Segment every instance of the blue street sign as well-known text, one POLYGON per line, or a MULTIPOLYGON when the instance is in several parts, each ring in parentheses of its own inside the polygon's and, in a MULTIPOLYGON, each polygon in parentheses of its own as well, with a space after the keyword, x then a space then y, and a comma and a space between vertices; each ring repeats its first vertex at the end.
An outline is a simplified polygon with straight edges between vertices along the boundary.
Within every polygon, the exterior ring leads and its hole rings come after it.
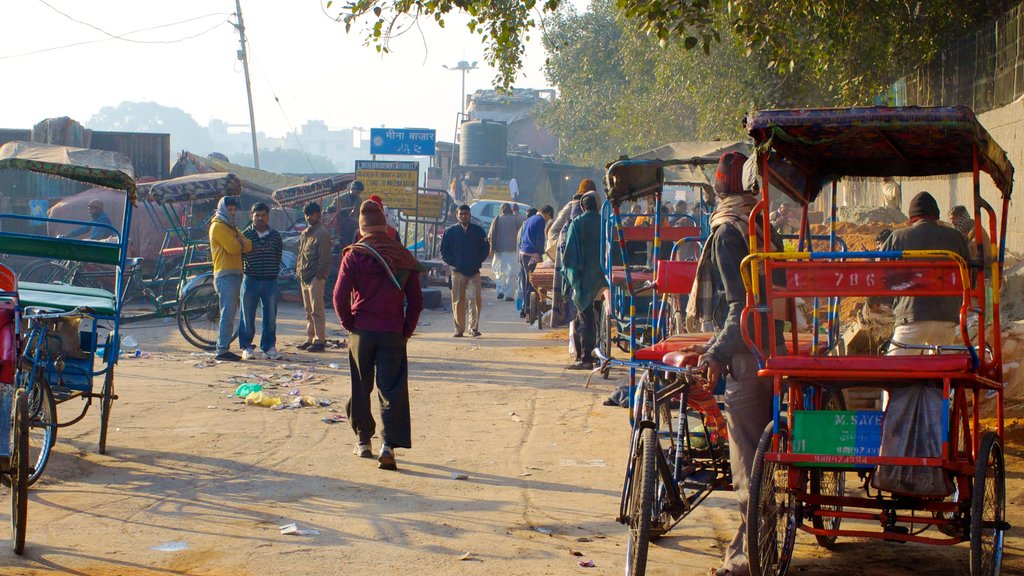
POLYGON ((436 131, 432 129, 405 129, 371 128, 371 154, 378 155, 414 155, 433 156, 435 152, 436 131))

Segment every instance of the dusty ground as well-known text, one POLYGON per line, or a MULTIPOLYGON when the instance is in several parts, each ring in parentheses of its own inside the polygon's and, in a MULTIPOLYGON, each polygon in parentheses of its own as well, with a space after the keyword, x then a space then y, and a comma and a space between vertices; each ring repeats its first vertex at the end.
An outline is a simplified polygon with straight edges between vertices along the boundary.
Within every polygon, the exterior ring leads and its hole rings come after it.
MULTIPOLYGON (((602 381, 587 391, 584 375, 561 370, 567 359, 563 342, 520 324, 511 304, 495 302, 488 290, 481 339, 453 340, 448 312, 427 312, 411 346, 414 449, 399 452, 400 472, 385 472, 350 454, 354 438, 347 423, 327 424, 321 421, 347 398, 347 358, 342 351, 304 355, 287 346, 288 363, 254 362, 203 367, 170 323, 128 327, 151 357, 121 361, 107 456, 96 454, 98 410, 73 427, 61 429, 54 456, 42 479, 30 492, 28 549, 22 558, 0 548, 0 574, 156 575, 375 574, 618 574, 623 570, 625 531, 614 520, 628 439, 628 422, 623 409, 601 406, 613 383, 602 381), (236 404, 228 378, 252 374, 282 378, 313 365, 312 378, 273 391, 284 394, 293 388, 335 405, 282 411, 236 404), (319 535, 281 535, 278 527, 291 521, 319 535), (577 561, 590 559, 596 568, 578 568, 577 561)), ((950 549, 849 540, 827 553, 805 534, 799 538, 792 574, 966 574, 968 551, 965 545, 950 549)), ((652 549, 649 574, 702 575, 715 566, 737 520, 731 493, 713 497, 652 549)), ((1024 471, 1019 444, 1011 450, 1008 486, 1011 523, 1023 524, 1024 471)), ((295 344, 301 331, 299 308, 283 306, 279 339, 295 344)), ((1004 574, 1024 573, 1024 553, 1014 530, 1007 540, 1004 574)), ((0 525, 9 526, 5 491, 0 525)))

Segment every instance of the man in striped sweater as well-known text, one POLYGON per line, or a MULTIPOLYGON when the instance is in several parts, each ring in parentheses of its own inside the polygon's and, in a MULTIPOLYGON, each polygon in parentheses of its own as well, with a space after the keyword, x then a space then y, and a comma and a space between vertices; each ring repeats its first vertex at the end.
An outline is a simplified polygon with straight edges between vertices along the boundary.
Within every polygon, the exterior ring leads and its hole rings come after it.
POLYGON ((239 344, 242 350, 242 358, 247 360, 265 358, 277 361, 281 356, 276 350, 277 281, 282 259, 283 245, 281 234, 269 226, 269 208, 267 204, 260 202, 252 205, 252 223, 242 234, 252 242, 252 250, 243 256, 244 272, 241 295, 242 311, 239 329, 239 344), (254 346, 256 311, 261 304, 262 310, 262 329, 259 351, 254 346))

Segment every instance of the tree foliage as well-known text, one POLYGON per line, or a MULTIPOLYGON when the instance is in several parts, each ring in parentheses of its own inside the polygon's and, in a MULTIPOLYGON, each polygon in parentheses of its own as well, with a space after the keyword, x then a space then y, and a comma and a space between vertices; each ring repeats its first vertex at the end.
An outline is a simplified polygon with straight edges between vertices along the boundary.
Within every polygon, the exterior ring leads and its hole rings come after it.
MULTIPOLYGON (((708 55, 716 45, 737 42, 783 79, 803 66, 802 76, 810 75, 850 103, 867 102, 893 79, 934 55, 946 42, 1007 9, 1009 2, 1005 0, 817 0, 613 0, 615 6, 643 32, 662 42, 678 43, 684 49, 700 48, 708 55)), ((417 25, 421 19, 432 20, 444 28, 445 18, 456 11, 469 15, 468 29, 481 36, 487 62, 498 70, 495 85, 510 88, 522 64, 525 43, 534 27, 551 25, 547 22, 570 4, 563 0, 347 0, 335 16, 348 30, 362 22, 367 42, 385 54, 391 39, 417 25)))
POLYGON ((752 108, 784 106, 826 105, 837 102, 837 94, 798 75, 807 67, 800 62, 786 79, 769 70, 765 57, 755 54, 747 56, 740 41, 727 28, 705 51, 692 49, 693 41, 670 37, 659 43, 643 32, 609 0, 595 1, 587 12, 579 14, 569 8, 548 21, 543 39, 548 55, 546 75, 560 96, 541 113, 541 121, 560 138, 560 154, 563 160, 597 167, 623 154, 632 155, 672 141, 737 139, 743 137, 742 118, 752 108))

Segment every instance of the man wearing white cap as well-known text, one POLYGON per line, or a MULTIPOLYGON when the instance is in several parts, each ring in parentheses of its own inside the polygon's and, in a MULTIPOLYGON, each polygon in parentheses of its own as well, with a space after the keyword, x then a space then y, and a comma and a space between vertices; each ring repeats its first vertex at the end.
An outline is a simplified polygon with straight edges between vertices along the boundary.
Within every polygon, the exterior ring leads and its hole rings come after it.
POLYGON ((113 226, 111 219, 105 212, 103 202, 98 199, 93 199, 88 202, 88 207, 89 213, 92 219, 92 225, 83 225, 69 232, 63 237, 72 238, 77 238, 86 236, 90 240, 102 240, 115 235, 114 230, 99 225, 113 226))

